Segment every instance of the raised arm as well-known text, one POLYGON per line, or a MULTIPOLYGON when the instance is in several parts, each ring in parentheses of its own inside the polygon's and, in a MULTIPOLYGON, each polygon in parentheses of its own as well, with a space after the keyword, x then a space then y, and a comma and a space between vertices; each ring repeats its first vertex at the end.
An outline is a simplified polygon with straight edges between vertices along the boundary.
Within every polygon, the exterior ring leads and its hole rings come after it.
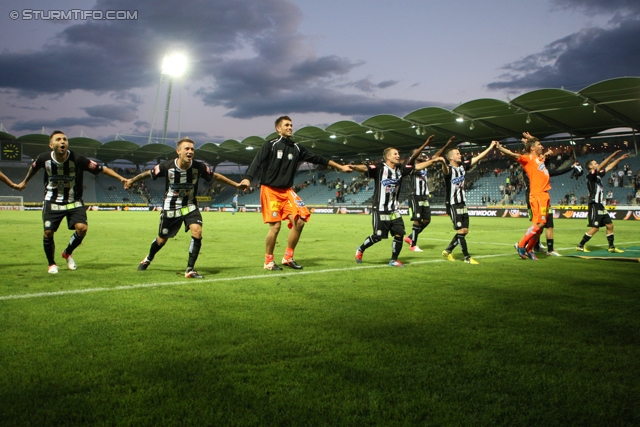
MULTIPOLYGON (((599 164, 599 168, 602 169, 606 168, 608 164, 612 161, 615 156, 616 156, 623 151, 622 150, 618 150, 605 159, 599 164)), ((607 172, 610 169, 606 169, 607 172)))
MULTIPOLYGON (((611 169, 615 168, 620 161, 627 158, 630 154, 626 153, 625 154, 614 160, 606 167, 605 172, 609 172, 611 169)), ((621 151, 619 150, 607 159, 606 158, 605 162, 610 162, 613 157, 618 153, 621 151)), ((602 168, 602 163, 600 166, 601 170, 602 168)))
POLYGON ((413 164, 413 163, 424 149, 433 141, 434 137, 434 135, 430 135, 426 141, 418 148, 414 150, 411 156, 407 161, 406 164, 413 164))
POLYGON ((368 171, 368 167, 362 164, 357 164, 359 165, 349 165, 353 171, 359 172, 362 173, 367 173, 368 171))
POLYGON ((489 147, 479 154, 471 159, 471 161, 470 165, 473 166, 480 160, 486 156, 498 143, 498 141, 493 140, 495 141, 492 141, 489 147))
POLYGON ((453 143, 456 137, 454 136, 452 136, 442 148, 435 153, 433 157, 441 157, 443 154, 453 143))
POLYGON ((498 141, 492 141, 492 143, 495 143, 495 147, 504 154, 510 157, 515 160, 517 160, 520 158, 520 154, 516 153, 513 152, 502 146, 501 145, 498 141))

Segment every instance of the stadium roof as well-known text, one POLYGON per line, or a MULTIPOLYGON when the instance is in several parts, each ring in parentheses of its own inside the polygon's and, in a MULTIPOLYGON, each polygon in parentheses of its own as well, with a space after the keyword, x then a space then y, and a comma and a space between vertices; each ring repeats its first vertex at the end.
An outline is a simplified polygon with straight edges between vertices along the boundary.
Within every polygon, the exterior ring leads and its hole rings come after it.
MULTIPOLYGON (((486 146, 491 140, 508 141, 518 139, 525 130, 541 138, 562 135, 573 138, 591 138, 605 131, 617 128, 630 128, 636 131, 640 126, 640 77, 622 77, 596 83, 578 92, 561 89, 543 89, 531 91, 512 100, 478 99, 464 103, 451 110, 437 107, 421 108, 402 117, 385 114, 373 116, 361 123, 340 120, 324 129, 313 126, 305 126, 295 131, 293 139, 316 153, 335 159, 359 159, 363 157, 379 157, 385 147, 393 146, 402 151, 408 151, 421 145, 428 135, 435 135, 433 147, 440 147, 454 134, 458 143, 469 142, 486 146)), ((161 144, 138 145, 128 141, 111 141, 103 144, 95 140, 82 137, 69 139, 71 149, 106 162, 122 159, 138 164, 175 157, 175 151, 172 146, 161 144)), ((273 133, 265 138, 252 136, 241 141, 227 140, 219 144, 208 142, 196 149, 196 157, 215 165, 226 161, 241 164, 251 163, 256 151, 265 141, 277 136, 273 133)), ((48 135, 31 134, 16 138, 1 131, 0 140, 12 140, 22 142, 24 154, 33 157, 48 148, 48 135)))

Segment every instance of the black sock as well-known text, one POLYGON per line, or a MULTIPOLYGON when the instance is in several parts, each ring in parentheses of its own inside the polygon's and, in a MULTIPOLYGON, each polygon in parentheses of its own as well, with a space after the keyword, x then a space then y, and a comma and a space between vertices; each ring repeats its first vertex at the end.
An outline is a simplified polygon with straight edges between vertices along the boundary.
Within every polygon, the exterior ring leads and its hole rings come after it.
POLYGON ((554 239, 547 239, 547 252, 553 252, 554 250, 554 239))
POLYGON ((47 258, 49 266, 50 265, 55 264, 54 256, 55 248, 55 244, 54 239, 53 237, 49 238, 44 237, 46 238, 43 238, 43 243, 45 254, 47 258))
POLYGON ((372 246, 380 240, 381 239, 376 239, 375 235, 370 235, 372 236, 367 237, 359 248, 361 252, 363 252, 368 248, 372 246))
POLYGON ((421 231, 422 231, 422 227, 419 225, 415 225, 415 223, 412 227, 412 231, 410 236, 411 242, 411 246, 416 246, 417 244, 418 236, 421 231))
POLYGON ((85 236, 81 236, 76 232, 74 232, 74 233, 70 239, 69 243, 67 247, 64 251, 66 254, 70 255, 82 242, 85 236))
POLYGON ((614 248, 614 234, 612 233, 606 236, 609 246, 609 248, 614 248))
POLYGON ((579 244, 580 247, 584 247, 585 244, 590 240, 592 236, 591 236, 586 233, 585 234, 579 244))
POLYGON ((151 245, 147 259, 150 261, 152 261, 157 253, 161 248, 162 250, 162 246, 158 244, 157 240, 154 240, 151 245))
POLYGON ((470 255, 467 248, 467 244, 465 234, 457 234, 457 238, 460 245, 462 251, 465 257, 469 257, 470 255))
POLYGON ((458 238, 458 234, 455 234, 453 238, 449 245, 447 246, 446 251, 448 252, 452 252, 459 243, 458 238))
POLYGON ((195 269, 194 268, 200 251, 202 239, 197 239, 192 237, 191 243, 189 247, 189 256, 188 260, 187 271, 195 269))
POLYGON ((403 237, 401 236, 394 236, 392 244, 392 260, 397 260, 402 248, 403 237))

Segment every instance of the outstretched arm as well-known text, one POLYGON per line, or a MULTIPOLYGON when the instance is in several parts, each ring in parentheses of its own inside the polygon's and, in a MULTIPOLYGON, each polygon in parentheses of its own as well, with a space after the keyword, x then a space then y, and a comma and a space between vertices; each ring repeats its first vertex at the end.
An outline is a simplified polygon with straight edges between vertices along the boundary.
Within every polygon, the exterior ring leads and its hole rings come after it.
POLYGON ((334 160, 330 160, 329 159, 328 166, 339 170, 344 173, 350 173, 354 170, 353 169, 351 165, 340 165, 340 164, 333 161, 334 160))
POLYGON ((480 160, 486 156, 498 143, 498 141, 492 141, 489 147, 479 154, 471 159, 471 166, 473 166, 480 160))
POLYGON ((8 177, 1 172, 0 173, 0 180, 13 189, 19 189, 19 186, 11 181, 8 177))
POLYGON ((130 179, 124 181, 124 188, 126 189, 130 189, 135 182, 142 180, 147 179, 151 177, 151 171, 147 170, 130 179))
POLYGON ((434 137, 434 135, 430 135, 426 141, 418 148, 413 152, 411 156, 406 163, 407 164, 413 164, 413 163, 424 149, 433 141, 434 137))
POLYGON ((440 162, 445 163, 445 161, 443 157, 435 157, 427 161, 418 163, 415 166, 415 170, 420 170, 425 169, 437 162, 440 162))
POLYGON ((497 141, 494 141, 491 143, 495 143, 495 147, 504 154, 510 157, 515 160, 517 160, 520 158, 520 154, 512 152, 504 147, 497 141))
POLYGON ((242 183, 237 183, 223 175, 218 173, 214 173, 213 175, 213 179, 217 181, 228 185, 240 190, 245 190, 248 186, 242 183))
POLYGON ((126 184, 127 180, 127 179, 121 176, 116 172, 112 169, 105 166, 104 165, 102 172, 106 175, 110 177, 118 179, 121 183, 126 184))
POLYGON ((20 190, 18 191, 23 191, 26 187, 28 182, 31 178, 37 174, 37 170, 32 166, 28 170, 27 174, 22 182, 18 184, 16 189, 20 190))

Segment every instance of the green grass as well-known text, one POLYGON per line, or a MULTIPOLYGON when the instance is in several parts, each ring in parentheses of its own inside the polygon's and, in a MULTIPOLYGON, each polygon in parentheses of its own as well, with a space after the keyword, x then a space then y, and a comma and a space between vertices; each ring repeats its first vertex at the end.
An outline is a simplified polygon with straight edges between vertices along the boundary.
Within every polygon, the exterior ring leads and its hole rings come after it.
MULTIPOLYGON (((47 275, 39 212, 0 212, 0 426, 96 425, 101 426, 310 425, 369 425, 630 426, 640 424, 640 292, 638 263, 542 257, 538 262, 519 260, 512 246, 529 224, 522 219, 471 219, 469 249, 480 265, 447 262, 439 255, 454 233, 447 218, 437 217, 419 238, 423 253, 410 252, 406 244, 400 258, 408 266, 403 269, 387 267, 392 243, 384 240, 366 252, 362 266, 353 261, 354 250, 371 231, 370 217, 363 215, 315 215, 307 226, 295 255, 304 271, 267 272, 262 267, 266 228, 258 214, 204 213, 204 245, 196 268, 207 279, 198 281, 183 278, 189 238, 184 232, 167 244, 146 272, 135 271, 157 232, 158 213, 124 212, 89 212, 89 235, 74 254, 79 270, 69 272, 59 256, 71 233, 61 229, 56 235, 59 275, 47 275)), ((556 248, 570 253, 586 230, 586 220, 556 220, 556 248)), ((640 222, 616 221, 616 243, 621 248, 640 244, 640 222)), ((288 229, 283 228, 276 251, 276 262, 283 255, 288 229)), ((593 245, 607 246, 603 230, 592 239, 593 245)))

